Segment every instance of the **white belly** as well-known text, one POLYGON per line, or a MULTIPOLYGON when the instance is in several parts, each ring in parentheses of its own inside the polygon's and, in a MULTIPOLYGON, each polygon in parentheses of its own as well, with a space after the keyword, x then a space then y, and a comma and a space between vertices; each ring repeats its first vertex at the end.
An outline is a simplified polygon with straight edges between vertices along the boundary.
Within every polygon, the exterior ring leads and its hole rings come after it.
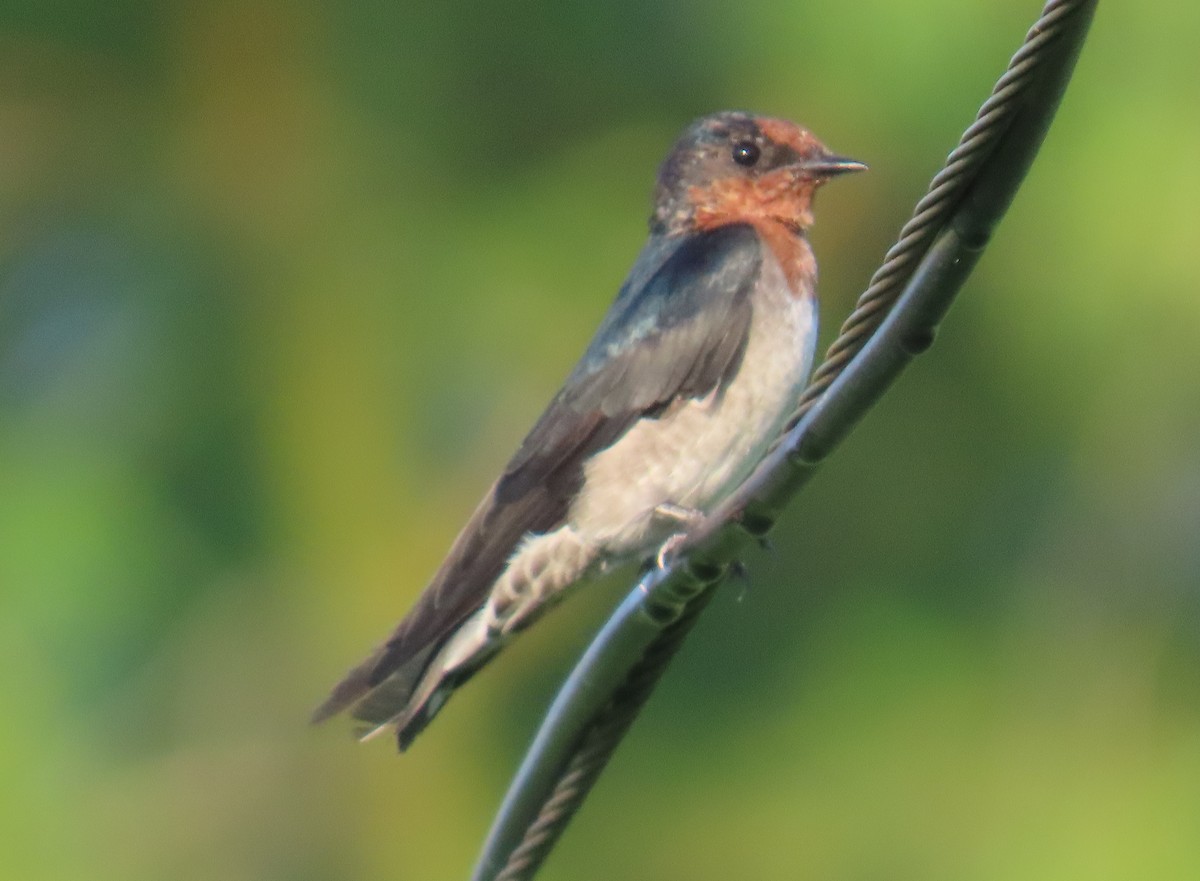
POLYGON ((739 370, 721 394, 681 403, 658 418, 637 423, 613 446, 595 456, 586 466, 583 488, 568 516, 568 530, 598 550, 602 559, 650 554, 680 525, 654 513, 664 503, 705 513, 737 487, 752 471, 782 429, 806 384, 815 349, 817 322, 815 297, 792 295, 776 262, 766 255, 762 278, 752 294, 753 313, 748 343, 739 370))

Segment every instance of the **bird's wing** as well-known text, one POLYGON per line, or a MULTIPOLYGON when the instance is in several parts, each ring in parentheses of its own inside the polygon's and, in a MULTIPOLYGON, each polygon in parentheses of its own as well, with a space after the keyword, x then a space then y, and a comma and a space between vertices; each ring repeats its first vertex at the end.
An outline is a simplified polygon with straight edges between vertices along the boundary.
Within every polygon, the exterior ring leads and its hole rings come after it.
MULTIPOLYGON (((745 349, 751 318, 750 293, 760 273, 763 252, 756 232, 747 225, 731 225, 683 238, 654 237, 643 251, 587 351, 456 540, 447 557, 420 599, 384 644, 340 682, 314 716, 317 721, 342 711, 390 678, 387 702, 394 713, 402 707, 434 650, 483 603, 523 536, 548 532, 561 526, 582 480, 584 463, 596 452, 614 444, 636 419, 655 416, 676 399, 702 397, 724 384, 737 370, 745 349)), ((372 716, 388 711, 374 706, 372 716)))

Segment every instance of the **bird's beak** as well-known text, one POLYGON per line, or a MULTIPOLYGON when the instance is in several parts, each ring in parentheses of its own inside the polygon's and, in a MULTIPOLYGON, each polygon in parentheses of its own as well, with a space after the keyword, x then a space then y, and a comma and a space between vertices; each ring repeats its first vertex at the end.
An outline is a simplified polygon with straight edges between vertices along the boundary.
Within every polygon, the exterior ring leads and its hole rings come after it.
POLYGON ((849 158, 831 155, 824 155, 800 162, 797 166, 806 174, 814 178, 825 179, 849 173, 868 170, 868 166, 864 163, 849 158))

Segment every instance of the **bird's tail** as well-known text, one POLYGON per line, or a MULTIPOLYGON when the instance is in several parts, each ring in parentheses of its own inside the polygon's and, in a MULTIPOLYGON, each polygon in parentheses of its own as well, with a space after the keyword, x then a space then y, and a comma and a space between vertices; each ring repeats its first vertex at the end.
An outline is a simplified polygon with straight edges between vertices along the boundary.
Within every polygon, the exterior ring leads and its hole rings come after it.
POLYGON ((367 723, 357 734, 361 740, 371 739, 391 728, 395 729, 400 750, 404 751, 440 710, 452 692, 491 659, 506 641, 485 627, 482 613, 477 613, 441 644, 430 645, 379 680, 378 671, 387 650, 386 644, 348 673, 312 715, 312 723, 317 724, 348 709, 354 719, 367 723))

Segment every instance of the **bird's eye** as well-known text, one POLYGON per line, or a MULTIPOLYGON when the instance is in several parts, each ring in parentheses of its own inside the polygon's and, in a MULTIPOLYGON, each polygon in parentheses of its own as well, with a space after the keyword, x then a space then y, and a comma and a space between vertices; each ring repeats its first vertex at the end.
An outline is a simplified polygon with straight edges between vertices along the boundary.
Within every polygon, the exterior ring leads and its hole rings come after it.
POLYGON ((733 160, 738 164, 745 167, 751 167, 755 165, 759 159, 761 154, 760 148, 752 141, 742 141, 737 143, 733 146, 732 155, 733 160))

